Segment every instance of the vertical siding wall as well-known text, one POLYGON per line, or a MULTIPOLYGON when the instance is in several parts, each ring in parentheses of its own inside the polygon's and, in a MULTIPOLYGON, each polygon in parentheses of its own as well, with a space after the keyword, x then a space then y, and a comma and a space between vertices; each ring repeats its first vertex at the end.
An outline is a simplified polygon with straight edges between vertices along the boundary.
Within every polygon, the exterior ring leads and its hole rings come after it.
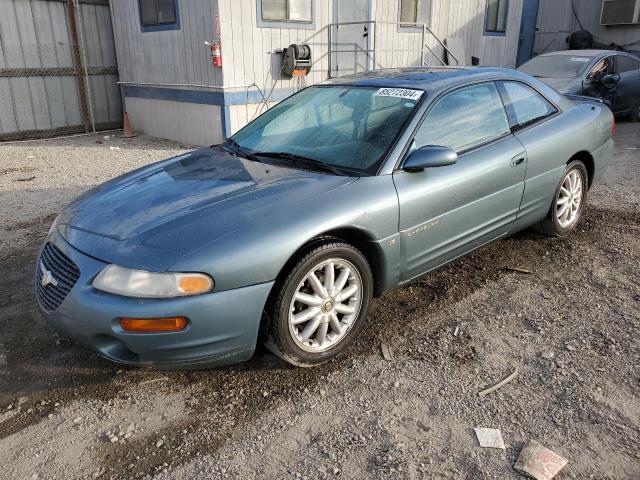
POLYGON ((171 139, 186 143, 203 145, 223 141, 224 112, 220 105, 223 91, 222 70, 212 66, 210 52, 203 42, 214 40, 217 6, 215 0, 179 0, 180 29, 142 32, 137 0, 110 0, 121 85, 125 98, 125 107, 135 130, 154 136, 171 139))
MULTIPOLYGON (((77 85, 72 73, 73 66, 71 41, 68 28, 65 3, 60 1, 30 0, 0 0, 0 98, 0 138, 8 139, 61 133, 83 130, 77 85), (21 75, 19 69, 26 69, 21 75)), ((115 54, 108 6, 80 3, 77 12, 80 39, 85 47, 85 58, 89 72, 89 90, 96 127, 113 127, 120 123, 122 118, 117 80, 115 54)))
MULTIPOLYGON (((470 63, 471 56, 479 57, 481 65, 514 67, 517 51, 523 0, 511 0, 509 4, 507 30, 504 36, 484 36, 484 28, 486 0, 433 0, 431 30, 442 40, 449 38, 460 38, 465 46, 466 63, 470 63)), ((421 33, 405 33, 407 29, 402 29, 399 33, 397 25, 379 25, 376 39, 382 52, 379 63, 377 58, 375 62, 384 68, 400 67, 419 62, 421 33), (406 50, 398 55, 394 54, 394 49, 406 50)), ((398 22, 399 18, 399 0, 372 0, 373 17, 378 20, 398 22)), ((426 43, 439 57, 443 58, 443 49, 434 37, 426 33, 426 43)), ((439 65, 438 60, 427 51, 426 61, 431 65, 439 65)))
MULTIPOLYGON (((240 94, 249 92, 253 98, 261 98, 258 88, 266 96, 273 90, 272 98, 278 98, 278 92, 293 91, 294 81, 280 73, 282 59, 282 55, 272 53, 274 50, 284 48, 294 43, 311 45, 313 59, 313 64, 310 74, 305 78, 308 85, 328 79, 329 61, 328 55, 329 25, 332 21, 332 0, 315 0, 315 30, 291 28, 258 28, 257 23, 257 0, 218 0, 220 12, 224 82, 225 87, 228 91, 240 94)), ((229 105, 230 131, 235 132, 255 116, 257 109, 264 110, 265 104, 252 103, 245 105, 229 105)))
POLYGON ((217 12, 215 0, 179 0, 180 29, 142 33, 138 8, 138 0, 110 0, 116 48, 119 64, 120 81, 141 84, 147 83, 162 84, 188 84, 214 86, 222 86, 222 75, 220 70, 211 67, 210 50, 204 46, 204 40, 211 41, 214 36, 215 17, 217 12))
MULTIPOLYGON (((578 22, 573 13, 570 1, 546 0, 540 0, 539 12, 538 12, 536 40, 534 46, 534 54, 538 55, 549 51, 564 50, 569 48, 567 39, 571 33, 580 29, 578 22)), ((602 5, 602 0, 573 0, 576 12, 583 28, 591 32, 594 36, 596 41, 603 43, 612 43, 623 45, 640 39, 640 25, 610 26, 601 26, 600 21, 602 5)), ((640 51, 640 45, 635 45, 635 49, 640 51)))
POLYGON ((505 36, 490 36, 484 35, 486 0, 434 0, 441 5, 440 9, 441 13, 438 18, 434 18, 436 33, 445 38, 459 38, 463 40, 467 57, 474 56, 480 58, 480 65, 487 66, 500 66, 514 68, 516 60, 522 10, 522 0, 510 0, 508 8, 507 27, 505 36))

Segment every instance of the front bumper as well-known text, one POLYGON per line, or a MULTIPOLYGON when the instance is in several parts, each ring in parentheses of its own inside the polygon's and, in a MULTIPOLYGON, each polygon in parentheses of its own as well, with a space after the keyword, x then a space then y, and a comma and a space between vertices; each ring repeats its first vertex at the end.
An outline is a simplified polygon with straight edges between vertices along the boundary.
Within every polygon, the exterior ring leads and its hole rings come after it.
POLYGON ((124 364, 149 365, 161 368, 208 368, 247 360, 252 356, 255 349, 262 312, 273 282, 260 284, 237 289, 189 297, 166 299, 141 299, 118 296, 99 291, 92 287, 93 278, 108 264, 82 253, 68 244, 57 232, 53 232, 47 240, 64 252, 78 267, 81 273, 79 279, 58 308, 50 313, 41 308, 42 314, 55 329, 94 350, 107 359, 124 364), (151 334, 124 333, 119 324, 119 317, 145 318, 170 317, 183 315, 189 319, 186 329, 179 332, 151 334))

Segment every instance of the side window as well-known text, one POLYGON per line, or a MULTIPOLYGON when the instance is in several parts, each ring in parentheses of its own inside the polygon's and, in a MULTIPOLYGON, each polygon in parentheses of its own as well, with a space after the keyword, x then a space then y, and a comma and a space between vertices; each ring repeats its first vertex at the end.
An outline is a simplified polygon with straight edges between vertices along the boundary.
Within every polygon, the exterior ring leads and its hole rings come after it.
POLYGON ((432 0, 400 0, 400 19, 402 27, 415 27, 423 23, 430 27, 431 25, 432 0))
POLYGON ((613 73, 613 66, 612 57, 606 57, 598 62, 591 70, 587 77, 589 79, 595 79, 608 74, 613 73))
POLYGON ((485 35, 503 35, 506 33, 508 10, 508 0, 487 0, 485 18, 485 35))
POLYGON ((178 0, 138 0, 141 26, 143 32, 178 29, 180 28, 178 4, 178 0))
POLYGON ((518 127, 523 127, 556 113, 557 110, 548 101, 532 88, 521 83, 508 81, 502 83, 506 96, 505 101, 508 110, 510 110, 515 122, 518 127))
POLYGON ((262 21, 279 21, 302 22, 312 22, 312 0, 259 0, 261 3, 262 21))
POLYGON ((626 72, 640 69, 640 62, 630 57, 623 56, 619 54, 616 58, 616 64, 615 73, 624 73, 626 72))
POLYGON ((460 152, 488 142, 509 133, 510 129, 507 117, 500 96, 494 83, 486 83, 459 89, 447 95, 436 103, 419 129, 415 137, 416 146, 433 145, 446 146, 460 152))

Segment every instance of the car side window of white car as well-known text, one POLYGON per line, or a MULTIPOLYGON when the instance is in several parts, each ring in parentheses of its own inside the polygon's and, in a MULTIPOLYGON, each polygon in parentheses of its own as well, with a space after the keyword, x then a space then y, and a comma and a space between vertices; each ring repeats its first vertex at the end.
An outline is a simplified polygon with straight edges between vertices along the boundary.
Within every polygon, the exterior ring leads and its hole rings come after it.
POLYGON ((484 144, 501 137, 510 132, 509 124, 504 107, 497 89, 494 83, 490 82, 463 88, 453 91, 437 101, 416 133, 414 140, 417 148, 427 145, 437 145, 451 148, 459 153, 484 144))

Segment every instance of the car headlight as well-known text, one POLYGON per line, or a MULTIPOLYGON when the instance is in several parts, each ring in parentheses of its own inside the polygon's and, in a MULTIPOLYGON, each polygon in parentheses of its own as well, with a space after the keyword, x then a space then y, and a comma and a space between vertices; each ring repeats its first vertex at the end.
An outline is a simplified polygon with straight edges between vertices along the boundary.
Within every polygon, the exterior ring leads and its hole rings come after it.
POLYGON ((147 298, 166 298, 186 296, 206 293, 212 291, 214 284, 213 280, 207 275, 199 273, 156 273, 125 268, 112 264, 104 268, 93 281, 93 287, 99 290, 128 297, 147 298))

